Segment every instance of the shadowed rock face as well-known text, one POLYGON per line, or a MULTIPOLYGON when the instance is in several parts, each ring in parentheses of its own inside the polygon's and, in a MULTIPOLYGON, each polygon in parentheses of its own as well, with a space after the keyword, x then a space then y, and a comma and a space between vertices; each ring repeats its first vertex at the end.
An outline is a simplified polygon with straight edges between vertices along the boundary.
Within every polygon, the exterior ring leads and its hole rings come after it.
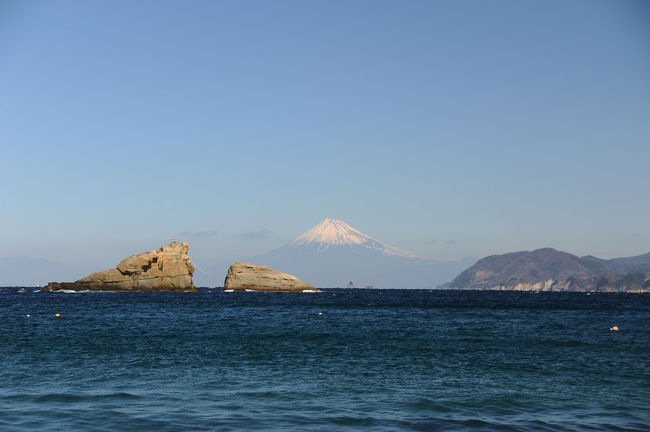
POLYGON ((189 247, 188 243, 173 242, 168 245, 160 247, 152 251, 130 256, 119 263, 115 268, 96 272, 75 282, 65 283, 50 282, 43 290, 48 291, 64 290, 125 291, 196 291, 192 278, 194 271, 188 253, 189 247))
POLYGON ((231 265, 228 271, 224 284, 224 290, 231 290, 279 291, 300 292, 304 290, 316 290, 313 286, 306 283, 291 275, 279 272, 265 266, 260 266, 249 263, 242 262, 238 262, 231 265))

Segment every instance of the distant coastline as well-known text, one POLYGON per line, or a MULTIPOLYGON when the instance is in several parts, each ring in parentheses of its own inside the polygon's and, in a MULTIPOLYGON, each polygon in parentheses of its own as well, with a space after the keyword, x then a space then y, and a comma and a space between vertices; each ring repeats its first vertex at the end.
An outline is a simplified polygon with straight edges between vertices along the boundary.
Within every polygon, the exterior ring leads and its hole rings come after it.
POLYGON ((544 248, 530 252, 524 251, 486 257, 480 260, 449 283, 442 286, 442 288, 469 290, 530 291, 615 292, 628 292, 637 293, 650 292, 650 253, 639 256, 606 260, 590 256, 580 257, 550 248, 544 248))

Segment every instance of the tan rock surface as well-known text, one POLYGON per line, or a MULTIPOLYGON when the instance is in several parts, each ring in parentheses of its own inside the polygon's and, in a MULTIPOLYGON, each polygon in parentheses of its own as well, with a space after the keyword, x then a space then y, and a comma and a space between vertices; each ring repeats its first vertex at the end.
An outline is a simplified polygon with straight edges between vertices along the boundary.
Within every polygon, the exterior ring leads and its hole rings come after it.
POLYGON ((173 242, 168 245, 160 247, 155 250, 131 256, 121 261, 115 268, 93 273, 75 282, 67 283, 50 282, 43 290, 52 291, 65 289, 70 290, 141 291, 196 291, 192 278, 194 268, 190 261, 188 253, 189 247, 188 243, 173 242))
POLYGON ((317 291, 312 285, 308 284, 289 274, 279 272, 267 267, 244 262, 238 262, 231 265, 228 271, 224 284, 224 290, 231 290, 279 291, 300 292, 306 290, 313 291, 317 291))

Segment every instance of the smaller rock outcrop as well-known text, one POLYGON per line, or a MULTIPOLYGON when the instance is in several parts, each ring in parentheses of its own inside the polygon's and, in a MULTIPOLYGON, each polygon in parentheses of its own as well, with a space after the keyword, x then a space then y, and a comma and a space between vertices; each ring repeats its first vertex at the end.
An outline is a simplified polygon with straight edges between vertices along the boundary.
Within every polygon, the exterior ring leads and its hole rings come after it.
POLYGON ((230 266, 224 284, 224 290, 228 290, 243 291, 247 290, 258 291, 276 291, 289 292, 318 291, 312 285, 308 284, 289 274, 276 271, 268 267, 253 264, 245 262, 236 262, 230 266))
POLYGON ((42 290, 47 291, 68 290, 83 291, 87 290, 98 291, 196 291, 192 278, 194 271, 188 253, 189 247, 188 243, 173 242, 168 245, 160 247, 154 250, 131 256, 121 261, 115 268, 93 273, 75 282, 51 282, 42 290))

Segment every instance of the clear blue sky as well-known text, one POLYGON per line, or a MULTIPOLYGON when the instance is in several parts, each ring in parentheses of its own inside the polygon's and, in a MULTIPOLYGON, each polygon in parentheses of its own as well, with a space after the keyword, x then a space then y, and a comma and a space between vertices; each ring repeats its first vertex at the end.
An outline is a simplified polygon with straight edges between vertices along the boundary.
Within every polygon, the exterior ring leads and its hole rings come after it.
POLYGON ((164 244, 173 235, 190 242, 197 261, 250 257, 281 245, 327 217, 338 218, 375 237, 422 256, 445 260, 549 246, 573 253, 612 257, 650 252, 650 4, 645 1, 202 1, 22 1, 0 1, 0 230, 5 244, 0 256, 26 256, 108 268, 125 256, 164 244))

